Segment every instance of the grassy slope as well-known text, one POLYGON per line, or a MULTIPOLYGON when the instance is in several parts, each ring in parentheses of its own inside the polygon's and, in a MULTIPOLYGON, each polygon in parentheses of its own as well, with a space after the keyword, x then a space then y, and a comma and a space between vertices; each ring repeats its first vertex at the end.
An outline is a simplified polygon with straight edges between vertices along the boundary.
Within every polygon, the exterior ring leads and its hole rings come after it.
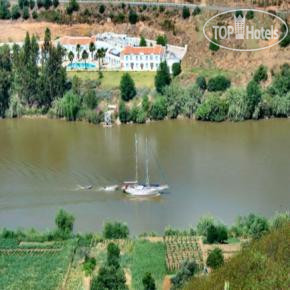
POLYGON ((23 290, 38 289, 44 290, 57 289, 61 284, 65 275, 70 259, 72 247, 69 241, 62 252, 53 254, 31 255, 33 254, 19 255, 0 255, 0 289, 19 290, 19 289, 23 290))
POLYGON ((132 255, 132 261, 131 268, 133 289, 143 289, 142 279, 145 273, 148 272, 152 273, 157 285, 158 289, 160 289, 165 275, 166 275, 165 254, 165 248, 164 244, 159 242, 155 243, 152 243, 148 241, 138 240, 135 245, 132 255))
POLYGON ((281 228, 268 234, 258 241, 253 241, 239 253, 225 264, 225 265, 211 274, 207 277, 194 278, 184 289, 188 290, 195 289, 224 289, 224 281, 230 281, 230 289, 288 289, 290 282, 289 271, 290 273, 290 246, 290 222, 281 228))
MULTIPOLYGON (((154 82, 155 72, 130 72, 130 74, 135 82, 136 87, 138 88, 142 88, 146 87, 149 88, 153 88, 154 86, 154 82)), ((101 87, 105 89, 111 89, 118 88, 120 83, 121 77, 124 73, 125 72, 121 72, 117 71, 115 72, 103 72, 104 77, 101 81, 101 87)), ((89 71, 87 71, 82 72, 68 72, 68 77, 72 77, 75 75, 84 80, 87 80, 98 79, 98 72, 94 71, 90 72, 89 71)))

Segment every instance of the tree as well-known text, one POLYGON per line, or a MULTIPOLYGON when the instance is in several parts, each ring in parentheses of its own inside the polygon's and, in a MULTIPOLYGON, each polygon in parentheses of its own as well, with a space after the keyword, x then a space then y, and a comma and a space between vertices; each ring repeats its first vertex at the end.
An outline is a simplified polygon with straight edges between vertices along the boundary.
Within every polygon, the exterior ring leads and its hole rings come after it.
POLYGON ((10 90, 12 82, 11 74, 12 68, 10 49, 7 45, 5 45, 0 47, 0 117, 4 117, 6 109, 8 108, 10 97, 10 90))
POLYGON ((182 15, 183 19, 186 19, 190 17, 190 11, 188 7, 187 6, 183 6, 182 15))
POLYGON ((92 110, 96 108, 98 104, 98 100, 97 99, 95 90, 92 89, 90 90, 84 95, 84 100, 83 98, 84 103, 88 108, 92 110))
POLYGON ((212 77, 214 78, 209 79, 207 87, 208 91, 214 92, 219 91, 224 91, 230 87, 231 85, 231 81, 224 76, 220 75, 221 76, 212 77))
POLYGON ((83 269, 85 273, 86 276, 92 275, 94 268, 95 270, 96 263, 96 259, 93 257, 91 257, 85 256, 85 260, 83 264, 83 269))
POLYGON ((89 50, 91 54, 91 58, 93 61, 93 56, 96 49, 94 42, 91 42, 89 46, 89 50))
POLYGON ((17 20, 21 15, 20 13, 20 9, 18 5, 16 4, 12 6, 11 13, 11 17, 13 20, 17 20))
POLYGON ((147 95, 145 95, 142 100, 142 109, 146 112, 148 112, 150 108, 150 104, 149 99, 147 95))
POLYGON ((56 9, 59 5, 59 0, 53 0, 53 5, 56 9))
POLYGON ((146 47, 147 45, 146 39, 142 36, 141 35, 139 46, 142 47, 146 47))
POLYGON ((156 74, 155 79, 155 87, 157 91, 158 92, 162 94, 163 93, 163 89, 171 83, 171 79, 169 69, 166 61, 162 62, 161 62, 156 74))
POLYGON ((79 5, 77 1, 78 0, 70 0, 68 6, 66 8, 67 13, 70 15, 79 10, 79 5))
POLYGON ((181 72, 181 63, 179 62, 175 63, 172 65, 172 73, 174 77, 178 76, 181 72))
POLYGON ((5 20, 10 18, 11 16, 9 9, 9 5, 10 5, 8 1, 9 0, 0 0, 0 19, 1 19, 5 20))
POLYGON ((126 280, 124 272, 122 268, 120 267, 116 269, 115 267, 106 265, 101 267, 100 268, 98 272, 98 276, 94 277, 92 281, 91 290, 109 289, 114 290, 112 289, 125 290, 129 288, 126 285, 126 280))
POLYGON ((137 92, 136 91, 134 80, 132 78, 129 73, 125 73, 124 75, 123 73, 120 83, 120 91, 122 100, 126 101, 126 102, 134 98, 135 97, 137 92))
POLYGON ((129 20, 130 24, 136 24, 138 21, 138 15, 134 10, 130 10, 129 15, 129 20))
POLYGON ((159 45, 166 46, 167 44, 167 39, 166 35, 158 35, 156 39, 156 43, 159 45))
POLYGON ((77 44, 76 47, 77 54, 77 58, 80 59, 80 55, 81 45, 79 44, 77 44))
POLYGON ((87 60, 89 55, 88 54, 86 50, 85 49, 82 53, 82 60, 84 60, 85 64, 85 70, 87 68, 86 63, 87 60))
POLYGON ((35 6, 36 2, 35 4, 35 0, 29 0, 29 6, 31 10, 33 10, 35 6))
POLYGON ((47 11, 52 5, 52 0, 44 0, 44 7, 47 11))
POLYGON ((97 49, 96 55, 96 59, 98 59, 99 74, 101 72, 103 59, 105 58, 107 49, 102 48, 98 48, 100 49, 97 49))
POLYGON ((55 223, 59 231, 66 233, 72 233, 75 219, 74 216, 62 209, 60 209, 57 214, 57 215, 55 219, 55 223))
POLYGON ((29 6, 29 0, 18 0, 18 4, 21 10, 25 7, 29 6))
POLYGON ((206 80, 204 76, 198 76, 196 80, 196 83, 201 90, 205 91, 207 89, 207 85, 206 80))
POLYGON ((43 6, 44 5, 43 0, 37 0, 37 5, 38 9, 41 9, 43 6))
POLYGON ((144 289, 145 290, 155 290, 156 288, 155 282, 153 277, 152 277, 151 273, 146 272, 142 280, 143 285, 144 289))
POLYGON ((72 64, 72 63, 74 59, 74 54, 71 50, 68 54, 68 58, 71 64, 72 64))
POLYGON ((104 238, 109 239, 124 239, 128 238, 129 234, 129 230, 127 225, 119 222, 115 222, 111 223, 112 222, 107 222, 104 227, 103 234, 104 238))
POLYGON ((207 258, 207 259, 206 263, 208 267, 210 267, 214 269, 216 269, 224 264, 224 259, 223 254, 221 249, 217 248, 216 248, 210 252, 207 258))
POLYGON ((29 19, 30 15, 29 13, 29 9, 26 5, 23 9, 23 11, 22 16, 24 20, 25 20, 29 19))

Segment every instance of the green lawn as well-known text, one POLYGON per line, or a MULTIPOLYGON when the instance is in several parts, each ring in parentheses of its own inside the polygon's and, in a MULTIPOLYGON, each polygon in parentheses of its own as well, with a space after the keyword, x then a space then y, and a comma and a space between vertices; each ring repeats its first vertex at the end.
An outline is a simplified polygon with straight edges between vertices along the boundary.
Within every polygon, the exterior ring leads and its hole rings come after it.
POLYGON ((19 289, 24 290, 36 289, 46 290, 57 289, 61 286, 69 264, 72 251, 72 244, 68 241, 67 243, 62 251, 57 253, 27 254, 22 254, 16 253, 7 255, 1 254, 0 257, 0 289, 19 290, 19 289))
POLYGON ((150 272, 154 278, 158 289, 162 289, 162 285, 164 277, 167 273, 166 269, 165 256, 165 245, 160 242, 155 243, 143 240, 137 240, 132 255, 131 269, 132 277, 132 283, 133 289, 143 289, 142 281, 143 277, 146 272, 150 272))
MULTIPOLYGON (((130 72, 130 74, 135 82, 136 87, 138 88, 142 88, 146 87, 149 88, 153 88, 154 86, 154 82, 155 72, 130 72)), ((105 71, 107 72, 103 72, 104 77, 101 81, 101 87, 105 89, 109 89, 118 88, 120 83, 121 77, 124 73, 119 71, 109 72, 105 71)), ((82 71, 80 72, 68 72, 68 76, 72 78, 75 74, 76 75, 81 79, 86 80, 98 79, 98 72, 94 71, 82 71)))

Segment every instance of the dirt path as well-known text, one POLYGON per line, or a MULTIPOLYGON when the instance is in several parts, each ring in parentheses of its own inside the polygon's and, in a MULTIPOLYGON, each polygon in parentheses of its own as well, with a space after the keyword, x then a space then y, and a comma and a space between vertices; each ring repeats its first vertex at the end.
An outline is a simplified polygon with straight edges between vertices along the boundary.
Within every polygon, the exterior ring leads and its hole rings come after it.
POLYGON ((165 290, 170 290, 171 284, 171 278, 168 274, 167 276, 165 276, 163 283, 162 289, 165 290))

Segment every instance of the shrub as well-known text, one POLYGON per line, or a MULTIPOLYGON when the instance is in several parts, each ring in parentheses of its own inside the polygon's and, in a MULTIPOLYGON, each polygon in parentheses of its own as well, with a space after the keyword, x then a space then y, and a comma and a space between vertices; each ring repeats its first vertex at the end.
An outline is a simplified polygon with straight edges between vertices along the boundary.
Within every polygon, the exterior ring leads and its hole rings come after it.
POLYGON ((198 76, 196 80, 196 83, 201 90, 205 90, 207 89, 207 85, 206 80, 204 76, 198 76))
POLYGON ((246 19, 249 20, 250 20, 254 18, 254 11, 250 10, 248 12, 247 10, 246 19))
POLYGON ((142 281, 144 288, 144 290, 155 290, 156 288, 155 281, 151 274, 152 273, 146 273, 143 278, 142 281))
POLYGON ((123 73, 120 83, 120 88, 121 96, 122 100, 127 101, 128 101, 135 97, 137 92, 136 91, 135 84, 132 78, 129 73, 125 73, 124 75, 123 73))
POLYGON ((247 109, 249 116, 247 117, 251 118, 253 114, 257 105, 258 105, 261 99, 262 95, 262 93, 259 84, 255 81, 253 80, 249 82, 246 89, 246 101, 247 109))
POLYGON ((273 97, 271 101, 271 106, 272 112, 275 117, 286 117, 290 115, 290 91, 287 95, 279 96, 278 95, 273 97))
POLYGON ((142 36, 141 35, 139 46, 144 47, 146 47, 147 46, 146 39, 142 36))
POLYGON ((229 103, 228 118, 233 121, 239 121, 244 120, 249 118, 249 114, 247 105, 246 101, 247 97, 245 89, 235 88, 230 88, 225 94, 225 98, 227 99, 229 103))
POLYGON ((214 269, 216 269, 223 265, 224 263, 224 259, 223 254, 221 249, 217 248, 216 248, 210 252, 207 258, 207 259, 206 263, 208 267, 210 267, 214 269))
POLYGON ((52 0, 44 0, 44 7, 47 11, 52 5, 52 0))
POLYGON ((108 244, 107 249, 107 265, 116 267, 117 268, 119 267, 120 251, 119 246, 112 242, 108 244))
POLYGON ((130 24, 136 24, 138 21, 138 15, 134 10, 130 10, 129 15, 129 20, 130 24))
POLYGON ((162 120, 166 117, 167 113, 167 108, 166 101, 164 97, 157 97, 151 107, 150 112, 150 117, 154 120, 162 120))
POLYGON ((218 40, 214 38, 212 38, 212 40, 209 45, 209 48, 210 50, 215 52, 219 50, 220 46, 218 44, 218 40))
POLYGON ((199 268, 195 261, 185 261, 182 265, 180 270, 177 273, 171 280, 171 281, 173 285, 172 289, 174 290, 177 289, 181 289, 182 287, 185 283, 186 282, 198 272, 199 268))
POLYGON ((192 15, 195 16, 200 14, 201 12, 201 10, 198 6, 194 8, 192 15))
POLYGON ((106 8, 104 4, 101 4, 99 8, 99 13, 102 14, 105 12, 106 8))
POLYGON ((156 39, 157 46, 158 45, 166 46, 167 44, 167 40, 168 42, 166 35, 158 35, 156 39))
POLYGON ((150 108, 150 104, 149 99, 147 95, 145 95, 142 100, 142 110, 143 108, 144 112, 148 112, 150 108))
POLYGON ((122 223, 116 222, 110 223, 112 222, 107 222, 104 227, 103 234, 104 238, 109 239, 124 239, 128 238, 129 234, 129 230, 127 225, 122 223))
POLYGON ((198 120, 219 122, 224 120, 227 118, 228 110, 228 105, 227 101, 218 97, 214 95, 211 95, 203 101, 196 111, 196 119, 198 120))
POLYGON ((285 211, 287 212, 277 213, 276 214, 271 221, 271 228, 276 230, 284 226, 284 224, 290 223, 290 215, 289 211, 285 211))
POLYGON ((290 27, 288 24, 288 33, 286 37, 285 36, 286 32, 286 28, 285 25, 282 24, 281 28, 282 32, 281 37, 280 35, 280 39, 284 39, 279 43, 280 46, 284 48, 288 46, 290 43, 290 27))
POLYGON ((38 18, 38 14, 37 11, 33 11, 32 14, 33 19, 37 19, 38 18))
POLYGON ((224 76, 221 75, 221 76, 214 77, 210 79, 209 79, 207 87, 208 89, 208 91, 214 91, 212 92, 219 91, 224 91, 231 86, 231 81, 224 76))
POLYGON ((30 0, 29 2, 29 6, 31 10, 33 10, 35 6, 36 2, 35 4, 35 0, 30 0))
POLYGON ((238 17, 240 16, 243 17, 243 11, 239 10, 238 9, 235 13, 235 16, 238 17))
POLYGON ((178 76, 181 72, 181 63, 179 62, 175 63, 172 65, 172 73, 174 77, 178 76))
POLYGON ((136 120, 136 123, 141 124, 146 122, 147 115, 146 113, 143 109, 139 109, 138 112, 136 120))
POLYGON ((0 19, 4 19, 3 20, 8 19, 12 16, 11 15, 9 8, 10 4, 9 1, 5 0, 0 0, 0 19))
POLYGON ((96 94, 94 90, 89 90, 84 96, 83 100, 85 105, 90 109, 92 110, 96 108, 98 103, 98 101, 96 97, 96 94))
POLYGON ((57 8, 59 5, 59 0, 53 0, 53 4, 54 8, 57 8))
POLYGON ((94 269, 95 269, 96 263, 96 259, 94 257, 90 257, 87 256, 86 255, 85 260, 83 264, 83 269, 85 273, 86 276, 88 276, 92 274, 94 269))
POLYGON ((268 77, 267 71, 267 67, 263 65, 260 65, 258 69, 256 71, 253 77, 253 80, 257 82, 258 83, 260 83, 262 81, 267 81, 268 77))
POLYGON ((269 227, 268 222, 266 218, 251 213, 247 216, 241 217, 238 218, 236 222, 236 226, 240 233, 245 236, 249 236, 254 238, 258 238, 262 236, 264 233, 268 232, 269 227))
POLYGON ((128 111, 124 102, 125 101, 121 101, 119 105, 119 118, 121 123, 126 123, 130 121, 130 115, 128 111))
POLYGON ((183 19, 186 19, 190 17, 190 11, 188 7, 187 6, 183 6, 182 15, 183 19))
POLYGON ((62 99, 60 99, 60 108, 59 117, 65 117, 67 120, 72 121, 76 120, 77 116, 78 113, 81 107, 81 101, 79 97, 75 94, 72 92, 70 91, 66 93, 62 99))

